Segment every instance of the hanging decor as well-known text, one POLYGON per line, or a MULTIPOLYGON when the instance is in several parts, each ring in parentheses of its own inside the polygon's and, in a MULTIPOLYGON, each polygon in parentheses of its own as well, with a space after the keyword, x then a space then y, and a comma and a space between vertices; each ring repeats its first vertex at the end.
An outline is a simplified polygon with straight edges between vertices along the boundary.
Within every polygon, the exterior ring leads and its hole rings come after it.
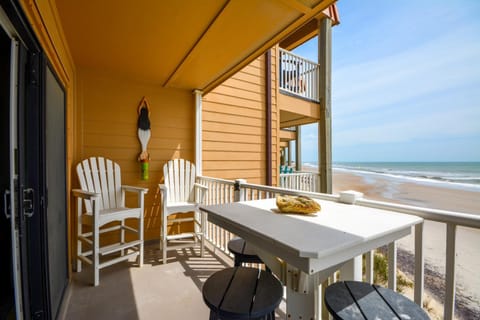
POLYGON ((149 164, 150 156, 147 150, 147 146, 150 139, 151 134, 150 125, 150 118, 149 120, 150 112, 150 108, 148 102, 145 97, 143 97, 137 108, 138 114, 138 120, 137 124, 138 130, 138 137, 140 141, 141 145, 141 152, 139 156, 138 155, 138 160, 141 164, 141 180, 148 180, 149 176, 149 164))

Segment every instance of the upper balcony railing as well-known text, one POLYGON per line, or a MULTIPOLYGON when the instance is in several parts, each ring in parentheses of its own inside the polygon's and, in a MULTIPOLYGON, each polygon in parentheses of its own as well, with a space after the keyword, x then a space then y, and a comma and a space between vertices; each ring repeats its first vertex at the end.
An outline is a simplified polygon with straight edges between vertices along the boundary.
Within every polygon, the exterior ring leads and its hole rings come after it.
POLYGON ((279 85, 282 92, 317 102, 319 102, 319 64, 294 54, 293 53, 280 48, 280 60, 279 85))

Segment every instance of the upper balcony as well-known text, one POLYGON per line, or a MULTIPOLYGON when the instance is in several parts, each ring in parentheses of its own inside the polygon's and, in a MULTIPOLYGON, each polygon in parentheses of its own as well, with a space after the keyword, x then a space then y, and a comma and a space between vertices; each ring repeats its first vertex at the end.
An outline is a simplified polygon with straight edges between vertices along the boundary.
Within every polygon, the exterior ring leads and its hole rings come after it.
POLYGON ((304 58, 284 49, 279 48, 279 72, 278 76, 279 90, 278 103, 281 114, 280 123, 280 127, 283 128, 311 123, 318 121, 320 117, 319 107, 320 103, 319 78, 320 68, 319 64, 304 58))
POLYGON ((279 88, 281 93, 318 103, 320 102, 319 89, 318 91, 319 81, 319 64, 304 58, 284 49, 280 48, 279 50, 280 56, 279 88))

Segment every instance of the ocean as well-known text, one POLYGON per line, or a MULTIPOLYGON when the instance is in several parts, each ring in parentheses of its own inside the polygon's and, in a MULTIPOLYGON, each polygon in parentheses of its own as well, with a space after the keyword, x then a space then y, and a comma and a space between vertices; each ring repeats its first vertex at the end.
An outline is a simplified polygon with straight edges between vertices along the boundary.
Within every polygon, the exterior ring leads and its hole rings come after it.
MULTIPOLYGON (((418 183, 475 191, 480 191, 480 162, 337 162, 333 163, 333 170, 343 171, 365 175, 379 175, 391 178, 418 183)), ((306 165, 317 167, 317 163, 303 163, 306 165)))

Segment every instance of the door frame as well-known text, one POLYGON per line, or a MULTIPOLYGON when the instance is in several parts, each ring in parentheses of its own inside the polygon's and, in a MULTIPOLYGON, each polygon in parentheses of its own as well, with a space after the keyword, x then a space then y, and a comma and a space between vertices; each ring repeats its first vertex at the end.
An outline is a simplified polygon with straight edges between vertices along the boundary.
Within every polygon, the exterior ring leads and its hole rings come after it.
MULTIPOLYGON (((12 155, 18 175, 17 183, 12 189, 16 192, 11 192, 12 206, 16 219, 20 255, 15 257, 19 260, 20 269, 18 275, 21 284, 15 284, 18 288, 18 306, 21 312, 16 315, 20 319, 40 319, 52 319, 58 310, 51 310, 50 280, 49 275, 47 219, 46 167, 45 114, 46 85, 45 80, 47 60, 23 12, 18 0, 0 0, 0 11, 9 23, 12 34, 11 38, 18 39, 18 53, 15 58, 17 70, 17 100, 14 105, 17 110, 16 119, 9 119, 15 123, 15 131, 11 136, 16 137, 18 149, 12 155), (24 192, 32 188, 33 215, 26 214, 24 203, 28 194, 24 192)), ((68 250, 67 252, 67 282, 68 284, 68 250)), ((62 293, 61 302, 65 292, 66 285, 62 293)), ((51 72, 56 76, 54 69, 50 68, 51 72)), ((68 237, 68 225, 65 231, 68 237)), ((65 201, 67 205, 66 191, 65 190, 65 201)), ((68 238, 65 245, 68 246, 68 238)))

